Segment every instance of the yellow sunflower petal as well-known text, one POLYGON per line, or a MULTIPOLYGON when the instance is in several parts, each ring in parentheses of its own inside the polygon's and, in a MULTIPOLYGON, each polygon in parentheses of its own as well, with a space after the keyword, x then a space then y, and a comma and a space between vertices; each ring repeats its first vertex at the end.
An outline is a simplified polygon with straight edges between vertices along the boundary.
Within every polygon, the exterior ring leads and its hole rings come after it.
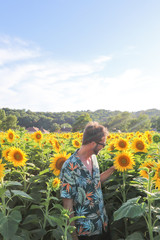
POLYGON ((157 190, 160 190, 160 161, 158 161, 157 166, 155 169, 156 173, 155 171, 155 175, 153 179, 154 181, 155 179, 155 187, 159 189, 157 190))
POLYGON ((9 161, 8 156, 11 149, 12 148, 9 148, 2 151, 2 157, 3 157, 7 160, 9 161))
POLYGON ((2 164, 2 160, 0 160, 0 180, 2 180, 2 179, 5 175, 4 170, 5 172, 5 167, 3 167, 7 164, 2 164))
POLYGON ((79 148, 80 148, 81 144, 80 141, 77 140, 77 139, 74 139, 73 141, 72 139, 72 143, 74 147, 79 148))
POLYGON ((53 182, 52 183, 53 189, 55 190, 59 188, 60 184, 60 182, 61 182, 59 178, 54 178, 53 182))
POLYGON ((155 165, 155 161, 150 161, 146 162, 140 165, 140 168, 145 168, 143 167, 148 168, 148 171, 147 171, 145 170, 140 170, 140 176, 141 176, 148 179, 149 177, 148 172, 149 170, 150 173, 152 171, 155 165))
POLYGON ((141 138, 135 138, 132 143, 131 146, 132 149, 136 152, 147 152, 148 143, 147 145, 144 140, 141 138))
POLYGON ((121 172, 128 170, 128 169, 132 169, 134 164, 135 164, 133 159, 133 155, 129 152, 125 151, 125 152, 118 153, 115 158, 114 164, 115 168, 119 171, 123 171, 121 172))
POLYGON ((54 142, 54 149, 58 154, 60 152, 61 146, 59 142, 57 142, 59 141, 55 139, 54 142))
POLYGON ((8 155, 8 160, 12 162, 15 167, 20 166, 24 166, 27 160, 26 155, 21 149, 14 147, 13 146, 10 150, 10 151, 8 155))
POLYGON ((7 132, 7 140, 12 143, 14 141, 15 137, 15 135, 14 130, 13 132, 10 128, 7 132))
POLYGON ((36 131, 36 132, 32 134, 33 139, 37 142, 39 142, 43 139, 43 135, 41 131, 36 131))
POLYGON ((67 156, 66 152, 62 152, 64 153, 58 153, 52 158, 51 159, 50 169, 53 170, 54 175, 57 176, 60 174, 60 171, 65 161, 69 158, 71 154, 68 154, 67 156))
POLYGON ((117 140, 115 144, 115 147, 117 150, 124 151, 128 149, 129 145, 128 141, 122 138, 121 138, 117 140))

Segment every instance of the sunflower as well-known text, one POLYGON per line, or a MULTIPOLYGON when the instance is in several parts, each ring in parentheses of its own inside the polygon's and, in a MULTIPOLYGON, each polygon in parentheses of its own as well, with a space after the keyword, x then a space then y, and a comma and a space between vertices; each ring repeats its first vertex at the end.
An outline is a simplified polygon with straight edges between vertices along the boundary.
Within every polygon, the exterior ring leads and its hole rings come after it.
POLYGON ((55 139, 54 142, 54 149, 58 154, 60 150, 60 142, 59 144, 58 140, 55 139))
POLYGON ((6 160, 10 160, 8 158, 9 153, 11 149, 12 148, 9 148, 2 151, 2 158, 3 156, 6 160))
POLYGON ((69 139, 71 137, 70 133, 67 133, 63 135, 64 138, 69 139))
POLYGON ((107 140, 111 139, 111 135, 108 135, 107 138, 107 140))
POLYGON ((110 151, 114 151, 115 149, 115 143, 116 142, 112 141, 109 143, 109 147, 108 150, 110 151))
POLYGON ((36 132, 32 134, 33 139, 37 142, 39 142, 43 139, 43 135, 41 131, 36 131, 36 132))
POLYGON ((15 147, 11 147, 13 148, 10 148, 10 151, 8 155, 8 160, 12 162, 15 167, 20 166, 24 166, 27 160, 26 158, 26 154, 20 149, 15 147))
POLYGON ((159 189, 157 190, 160 190, 160 161, 158 161, 157 166, 155 170, 156 170, 155 175, 153 179, 154 181, 155 179, 155 187, 159 189))
POLYGON ((7 136, 6 136, 8 141, 11 143, 13 142, 15 138, 15 135, 14 130, 13 132, 10 128, 7 132, 7 136))
POLYGON ((141 176, 148 179, 149 178, 148 173, 150 173, 153 169, 156 163, 154 162, 156 161, 150 161, 152 160, 149 161, 144 163, 139 167, 142 168, 148 168, 148 171, 144 170, 140 170, 140 176, 141 176))
POLYGON ((135 134, 138 136, 141 136, 141 132, 137 131, 135 134))
POLYGON ((121 138, 117 140, 115 144, 115 148, 118 150, 123 151, 123 150, 127 150, 129 146, 128 141, 124 140, 126 139, 121 138))
POLYGON ((156 143, 160 142, 160 135, 158 134, 154 134, 152 138, 154 143, 156 143))
POLYGON ((49 144, 51 144, 53 147, 53 140, 51 139, 48 140, 49 144))
POLYGON ((133 154, 129 152, 125 151, 123 152, 122 152, 116 155, 114 163, 114 165, 117 170, 122 172, 128 170, 128 169, 132 169, 134 164, 135 164, 133 158, 133 154))
POLYGON ((134 135, 134 133, 132 132, 127 134, 131 137, 135 136, 134 135))
POLYGON ((71 141, 73 142, 72 143, 74 147, 79 148, 81 144, 79 143, 81 142, 76 139, 75 139, 71 141))
POLYGON ((82 139, 83 137, 83 132, 82 134, 81 132, 79 137, 82 139))
POLYGON ((3 143, 5 145, 6 142, 7 144, 6 133, 5 136, 1 137, 0 143, 3 147, 3 143))
POLYGON ((142 138, 143 136, 143 134, 142 133, 138 133, 136 134, 138 138, 142 138))
POLYGON ((75 138, 80 138, 80 133, 76 132, 75 132, 71 135, 75 138))
POLYGON ((144 135, 149 143, 150 145, 152 142, 152 135, 150 131, 145 131, 144 135))
POLYGON ((65 161, 69 158, 71 154, 68 154, 67 156, 66 152, 62 152, 64 153, 58 153, 52 158, 51 159, 50 169, 53 170, 53 174, 56 176, 58 176, 60 173, 62 167, 65 161))
POLYGON ((120 135, 116 134, 114 136, 115 139, 119 139, 120 137, 120 135))
POLYGON ((157 189, 160 190, 160 179, 156 180, 155 184, 155 188, 159 188, 157 189))
POLYGON ((60 186, 61 181, 60 180, 57 176, 56 179, 55 177, 52 183, 52 186, 54 190, 58 190, 60 186))
POLYGON ((147 152, 147 148, 148 146, 143 139, 137 138, 135 138, 132 143, 132 146, 131 146, 134 151, 137 152, 147 152))
POLYGON ((2 160, 0 160, 0 179, 1 181, 5 174, 5 172, 4 174, 5 168, 4 166, 7 164, 2 164, 2 160))

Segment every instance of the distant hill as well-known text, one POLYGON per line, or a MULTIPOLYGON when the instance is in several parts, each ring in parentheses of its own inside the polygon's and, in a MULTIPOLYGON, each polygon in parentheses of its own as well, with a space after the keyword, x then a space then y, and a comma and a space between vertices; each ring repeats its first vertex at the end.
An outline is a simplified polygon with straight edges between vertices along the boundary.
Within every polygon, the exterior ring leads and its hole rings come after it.
POLYGON ((145 110, 134 112, 134 113, 137 117, 141 114, 145 114, 149 116, 151 118, 156 116, 160 116, 160 110, 156 109, 147 109, 149 110, 145 110))
MULTIPOLYGON (((88 111, 81 111, 69 112, 71 111, 63 112, 33 112, 29 110, 21 109, 15 109, 3 108, 0 110, 5 111, 6 116, 13 115, 17 117, 17 124, 22 127, 26 128, 31 127, 43 128, 49 131, 55 131, 55 129, 61 129, 62 125, 68 128, 72 127, 76 119, 83 114, 89 114, 91 119, 105 125, 110 129, 116 128, 117 129, 121 129, 122 131, 126 131, 130 129, 134 129, 134 123, 136 124, 143 120, 148 122, 146 129, 150 125, 152 129, 157 127, 157 119, 160 118, 160 110, 156 109, 141 110, 136 112, 120 111, 113 111, 109 110, 101 109, 94 111, 86 110, 88 111)), ((140 124, 139 128, 142 127, 140 124)))

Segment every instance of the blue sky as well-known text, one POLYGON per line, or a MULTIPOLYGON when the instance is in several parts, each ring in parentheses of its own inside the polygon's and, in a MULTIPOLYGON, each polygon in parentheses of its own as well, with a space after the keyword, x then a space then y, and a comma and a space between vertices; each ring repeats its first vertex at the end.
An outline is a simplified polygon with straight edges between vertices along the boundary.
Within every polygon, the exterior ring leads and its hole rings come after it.
POLYGON ((160 99, 160 69, 159 65, 160 61, 160 0, 140 0, 68 0, 13 0, 1 0, 0 17, 0 81, 1 85, 0 92, 0 108, 6 107, 14 109, 24 109, 33 111, 52 112, 86 110, 90 110, 94 111, 98 109, 129 111, 136 111, 154 108, 160 109, 159 105, 160 99))

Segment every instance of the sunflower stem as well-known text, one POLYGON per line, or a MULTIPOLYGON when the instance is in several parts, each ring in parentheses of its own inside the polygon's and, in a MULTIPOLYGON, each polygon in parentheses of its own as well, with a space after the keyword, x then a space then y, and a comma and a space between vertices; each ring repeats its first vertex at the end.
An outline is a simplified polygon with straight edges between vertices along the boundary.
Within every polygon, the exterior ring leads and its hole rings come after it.
POLYGON ((27 188, 26 175, 26 166, 24 166, 23 171, 23 182, 24 188, 24 192, 27 192, 27 188))
MULTIPOLYGON (((45 231, 47 221, 47 217, 49 213, 48 210, 49 209, 50 197, 51 190, 48 184, 47 188, 46 201, 45 208, 44 217, 43 228, 45 231)), ((43 240, 43 237, 42 238, 43 240)))
MULTIPOLYGON (((122 193, 123 203, 127 202, 126 201, 126 173, 127 172, 123 171, 123 182, 122 193)), ((124 218, 125 233, 125 237, 129 236, 128 235, 127 220, 127 218, 124 218)))
MULTIPOLYGON (((152 229, 153 231, 152 221, 152 217, 151 204, 152 202, 150 194, 147 194, 148 202, 148 230, 149 232, 150 240, 153 240, 153 233, 152 229)), ((148 192, 151 193, 152 191, 152 187, 151 174, 149 174, 148 188, 148 192)))
POLYGON ((63 230, 64 235, 63 239, 66 240, 67 240, 67 236, 68 226, 67 228, 68 223, 66 219, 65 223, 66 221, 65 227, 66 225, 65 230, 63 230))
MULTIPOLYGON (((5 196, 3 193, 1 197, 2 201, 2 211, 5 217, 7 215, 6 212, 6 203, 5 196)), ((3 179, 3 177, 1 181, 2 188, 4 188, 3 179)))
POLYGON ((123 203, 126 202, 126 194, 125 190, 126 184, 126 178, 125 171, 123 171, 123 190, 122 188, 123 192, 122 190, 123 203))

